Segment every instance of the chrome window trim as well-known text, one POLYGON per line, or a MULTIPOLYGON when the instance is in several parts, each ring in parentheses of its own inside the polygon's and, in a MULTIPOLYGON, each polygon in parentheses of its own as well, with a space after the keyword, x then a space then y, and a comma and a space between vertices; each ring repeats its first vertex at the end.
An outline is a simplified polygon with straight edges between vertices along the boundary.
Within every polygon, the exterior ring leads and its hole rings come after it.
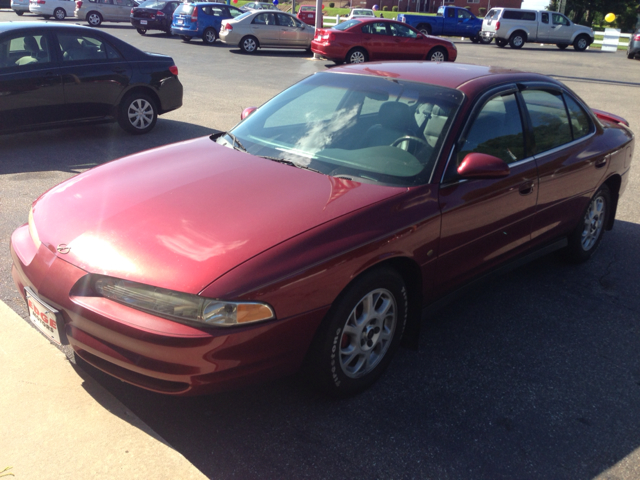
POLYGON ((553 148, 554 149, 547 150, 534 155, 533 158, 536 159, 544 157, 544 156, 556 153, 562 149, 569 148, 581 142, 585 141, 594 136, 595 136, 596 132, 594 131, 587 135, 580 138, 553 148))

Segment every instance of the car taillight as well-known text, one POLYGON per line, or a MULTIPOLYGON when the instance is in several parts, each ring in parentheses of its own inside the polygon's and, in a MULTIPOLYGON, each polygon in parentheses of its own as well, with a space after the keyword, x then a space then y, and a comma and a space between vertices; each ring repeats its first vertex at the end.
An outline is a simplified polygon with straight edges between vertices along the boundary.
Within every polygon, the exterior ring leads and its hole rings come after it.
POLYGON ((134 13, 134 9, 132 8, 130 13, 131 13, 132 16, 134 13))
POLYGON ((229 23, 228 22, 225 26, 225 30, 231 31, 232 29, 233 31, 233 26, 229 23))
POLYGON ((500 22, 498 21, 497 23, 496 21, 495 28, 496 31, 499 30, 500 26, 500 22))
POLYGON ((191 22, 197 22, 198 16, 198 11, 197 6, 196 9, 195 7, 191 16, 191 22))
POLYGON ((634 41, 640 41, 640 34, 639 34, 634 37, 634 41))
POLYGON ((157 11, 156 14, 159 17, 163 17, 166 15, 161 11, 157 11))
POLYGON ((82 7, 83 3, 82 1, 77 1, 76 4, 76 6, 78 9, 82 7))
POLYGON ((42 5, 44 5, 46 3, 45 0, 37 0, 36 3, 42 5))
POLYGON ((169 71, 176 76, 178 76, 178 70, 177 66, 174 65, 169 68, 169 71))

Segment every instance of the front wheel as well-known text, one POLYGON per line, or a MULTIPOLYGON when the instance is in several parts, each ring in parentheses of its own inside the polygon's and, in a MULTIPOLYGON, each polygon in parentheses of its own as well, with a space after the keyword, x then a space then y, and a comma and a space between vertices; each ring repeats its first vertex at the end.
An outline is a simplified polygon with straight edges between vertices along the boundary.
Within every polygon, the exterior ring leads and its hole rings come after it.
POLYGON ((256 38, 252 36, 247 36, 242 39, 239 45, 242 52, 247 53, 255 53, 258 48, 258 42, 256 38))
POLYGON ((441 47, 436 47, 429 52, 426 58, 428 61, 437 62, 443 62, 447 60, 447 53, 445 49, 441 47))
POLYGON ((573 46, 575 50, 578 51, 582 51, 586 50, 590 43, 588 37, 584 35, 582 35, 575 39, 573 46))
POLYGON ((56 8, 54 11, 54 18, 57 20, 64 20, 66 16, 66 13, 64 9, 60 8, 56 8))
POLYGON ((125 97, 120 106, 118 122, 123 129, 133 134, 142 134, 147 133, 155 126, 157 119, 157 109, 154 100, 148 95, 144 93, 133 93, 125 97))
POLYGON ((568 46, 568 44, 558 44, 555 46, 561 50, 565 50, 568 46))
POLYGON ((213 45, 216 41, 218 37, 218 35, 215 29, 213 28, 208 28, 204 31, 203 36, 203 42, 207 45, 213 45))
POLYGON ((100 26, 103 20, 101 14, 97 12, 91 12, 87 14, 86 19, 90 26, 96 27, 100 26))
POLYGON ((137 32, 141 35, 145 35, 147 33, 147 29, 145 28, 136 28, 137 32))
POLYGON ((15 12, 18 16, 22 16, 24 13, 24 11, 17 11, 15 12))
POLYGON ((192 37, 184 35, 182 36, 181 37, 182 41, 187 43, 191 41, 192 37))
POLYGON ((610 208, 610 191, 607 185, 603 185, 592 198, 580 222, 569 238, 569 242, 567 248, 568 258, 575 263, 580 263, 589 259, 593 254, 601 242, 608 219, 610 208))
POLYGON ((340 295, 329 311, 318 332, 309 352, 308 362, 310 377, 324 391, 335 396, 345 396, 357 393, 367 388, 375 382, 388 366, 399 344, 407 322, 408 302, 405 284, 401 276, 394 270, 387 268, 377 268, 359 278, 340 295))
POLYGON ((360 48, 354 48, 348 53, 346 58, 346 62, 350 64, 354 64, 363 63, 368 61, 368 57, 367 53, 364 49, 360 48))

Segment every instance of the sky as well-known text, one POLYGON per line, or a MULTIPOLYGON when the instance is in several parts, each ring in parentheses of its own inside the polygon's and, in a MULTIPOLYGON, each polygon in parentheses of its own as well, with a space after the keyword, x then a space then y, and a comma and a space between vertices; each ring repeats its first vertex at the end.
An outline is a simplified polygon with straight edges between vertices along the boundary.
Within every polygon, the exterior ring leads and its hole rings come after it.
POLYGON ((524 0, 522 3, 522 7, 520 8, 526 9, 530 9, 539 10, 546 9, 550 3, 549 0, 524 0))

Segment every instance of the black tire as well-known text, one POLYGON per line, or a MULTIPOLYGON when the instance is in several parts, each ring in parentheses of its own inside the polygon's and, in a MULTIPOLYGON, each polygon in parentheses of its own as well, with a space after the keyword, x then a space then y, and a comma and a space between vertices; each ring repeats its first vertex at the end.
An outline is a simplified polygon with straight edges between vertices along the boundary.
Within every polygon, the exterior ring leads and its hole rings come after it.
POLYGON ((431 35, 432 27, 428 24, 421 24, 416 28, 424 35, 431 35))
POLYGON ((255 53, 259 47, 259 43, 256 37, 250 36, 246 36, 241 39, 239 46, 243 53, 255 53))
POLYGON ((470 41, 475 44, 479 43, 480 41, 478 36, 473 36, 475 37, 470 37, 470 41))
POLYGON ((95 27, 96 27, 100 26, 103 20, 103 19, 102 15, 98 12, 94 11, 92 11, 86 14, 86 20, 90 26, 95 27))
POLYGON ((213 28, 209 27, 203 33, 202 41, 207 45, 213 45, 216 41, 218 39, 218 35, 217 31, 213 28))
POLYGON ((66 13, 64 9, 62 8, 56 8, 54 11, 54 15, 53 15, 56 20, 64 20, 66 17, 66 13))
POLYGON ((526 36, 523 32, 519 31, 517 31, 512 34, 509 40, 510 47, 515 49, 519 49, 523 47, 523 46, 526 42, 526 36))
POLYGON ((446 49, 442 47, 435 47, 431 50, 430 50, 425 59, 432 62, 442 62, 447 61, 448 58, 446 49))
POLYGON ((137 33, 139 33, 141 35, 146 35, 146 34, 148 30, 145 28, 136 28, 137 33))
POLYGON ((493 39, 491 38, 485 38, 479 35, 478 37, 479 43, 484 44, 489 44, 491 43, 493 39))
POLYGON ((183 35, 182 37, 181 35, 181 40, 182 38, 183 42, 186 42, 187 43, 191 41, 192 37, 190 36, 183 35))
POLYGON ((134 134, 145 134, 152 130, 156 123, 157 119, 157 109, 155 101, 147 94, 140 92, 135 92, 126 96, 121 103, 119 109, 118 121, 121 127, 128 132, 134 134))
POLYGON ((508 41, 503 39, 496 38, 496 45, 501 48, 505 48, 508 43, 508 41))
POLYGON ((345 60, 347 64, 363 63, 368 61, 368 54, 364 49, 360 48, 352 48, 348 53, 345 60))
POLYGON ((576 51, 582 51, 586 50, 589 46, 591 42, 590 43, 590 38, 586 35, 579 35, 574 41, 573 46, 576 51))
POLYGON ((555 46, 561 50, 565 50, 568 46, 568 44, 558 44, 555 46))
POLYGON ((607 185, 603 185, 593 196, 583 214, 579 223, 569 237, 566 250, 568 259, 574 263, 581 263, 589 259, 593 254, 599 245, 602 239, 611 209, 611 198, 610 191, 607 185))
POLYGON ((636 54, 629 51, 627 51, 627 58, 630 59, 635 59, 636 54))
POLYGON ((24 11, 17 11, 15 12, 18 16, 22 16, 24 13, 24 11))
POLYGON ((408 302, 406 288, 402 277, 394 270, 385 267, 372 270, 364 274, 347 288, 335 301, 317 332, 308 354, 307 361, 309 378, 314 382, 316 387, 333 396, 342 397, 358 393, 372 385, 382 374, 389 364, 399 345, 407 323, 408 302), (366 312, 364 304, 371 300, 373 308, 366 312))
POLYGON ((49 20, 51 16, 49 15, 43 15, 43 17, 45 20, 49 20))

